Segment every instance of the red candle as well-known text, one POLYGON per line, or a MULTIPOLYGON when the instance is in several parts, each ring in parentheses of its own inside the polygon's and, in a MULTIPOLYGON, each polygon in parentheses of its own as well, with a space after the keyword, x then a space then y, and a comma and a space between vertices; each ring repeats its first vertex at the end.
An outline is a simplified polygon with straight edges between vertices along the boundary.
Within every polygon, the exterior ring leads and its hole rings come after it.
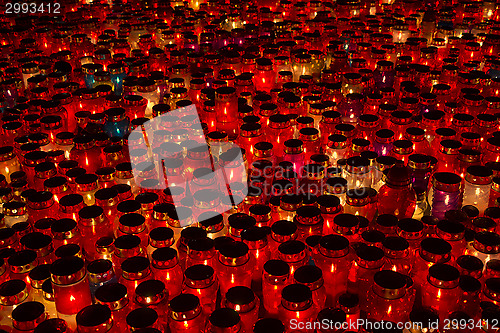
POLYGON ((129 293, 131 297, 134 297, 134 293, 138 285, 142 282, 147 280, 154 279, 153 274, 151 274, 150 265, 149 259, 144 257, 135 256, 127 259, 122 262, 121 267, 122 273, 121 277, 119 281, 126 286, 129 293))
POLYGON ((219 250, 218 260, 216 264, 217 270, 217 275, 221 288, 221 292, 226 293, 228 289, 234 286, 243 286, 250 287, 251 284, 252 270, 254 263, 249 253, 249 248, 245 243, 236 241, 225 245, 219 250))
POLYGON ((132 307, 127 294, 127 288, 123 284, 117 283, 110 283, 112 284, 107 284, 100 287, 96 290, 95 295, 96 300, 97 304, 101 304, 105 305, 112 311, 112 315, 114 323, 118 330, 122 332, 127 329, 126 324, 126 317, 130 311, 132 307))
POLYGON ((306 246, 303 242, 295 240, 289 240, 279 245, 278 250, 278 259, 285 261, 290 267, 290 274, 294 273, 296 269, 306 264, 309 259, 306 246))
POLYGON ((184 273, 183 292, 195 295, 199 298, 204 314, 210 314, 215 308, 215 301, 219 285, 214 269, 212 267, 204 265, 194 265, 186 269, 184 273))
POLYGON ((67 257, 56 260, 51 266, 51 277, 56 308, 59 313, 66 315, 73 315, 77 313, 82 309, 92 303, 87 273, 82 259, 77 257, 67 257))
POLYGON ((79 311, 76 316, 76 320, 78 332, 84 333, 88 333, 92 332, 101 333, 107 332, 112 333, 116 333, 120 332, 119 328, 115 325, 113 319, 111 310, 107 306, 100 304, 94 304, 86 307, 79 311))
POLYGON ((241 323, 241 329, 246 332, 250 332, 252 329, 258 318, 259 312, 259 305, 260 301, 259 299, 250 288, 242 286, 237 286, 229 289, 224 298, 221 305, 222 307, 226 307, 232 309, 238 313, 240 317, 241 323))
POLYGON ((112 229, 112 225, 110 225, 108 218, 104 214, 104 210, 100 207, 95 205, 83 207, 78 213, 79 221, 79 227, 83 240, 83 246, 88 257, 92 258, 96 256, 96 242, 99 238, 107 236, 113 236, 112 229))
POLYGON ((460 291, 458 287, 460 274, 457 268, 447 264, 441 264, 437 263, 430 267, 429 270, 427 282, 422 285, 422 305, 431 308, 437 312, 440 318, 446 318, 448 314, 457 309, 457 301, 459 298, 459 293, 460 291))
POLYGON ((205 318, 203 314, 199 298, 197 296, 190 294, 180 294, 169 301, 169 327, 172 332, 198 333, 203 331, 205 327, 205 318))
POLYGON ((320 240, 317 254, 313 258, 316 265, 320 268, 322 272, 329 304, 334 304, 338 296, 347 290, 347 285, 348 273, 352 264, 354 257, 352 250, 349 249, 349 241, 345 237, 338 235, 325 235, 320 240))
POLYGON ((303 284, 307 286, 311 289, 313 301, 319 310, 320 309, 324 308, 326 301, 327 296, 326 291, 324 284, 323 276, 321 268, 311 265, 305 265, 300 267, 294 272, 293 277, 295 283, 303 284))
POLYGON ((45 312, 45 308, 43 304, 38 302, 30 301, 21 304, 15 308, 12 312, 12 316, 13 326, 16 332, 33 332, 36 326, 42 322, 47 318, 47 313, 45 312))
MULTIPOLYGON (((285 287, 282 291, 282 300, 279 309, 279 315, 281 320, 289 329, 293 329, 293 323, 307 322, 316 317, 319 311, 312 298, 312 293, 308 286, 298 284, 292 284, 285 287)), ((311 332, 314 330, 305 330, 305 332, 311 332)))
POLYGON ((404 322, 408 320, 408 315, 411 311, 413 305, 415 294, 414 289, 407 285, 408 281, 407 277, 400 273, 389 270, 383 270, 374 274, 374 283, 372 288, 368 291, 366 307, 369 317, 375 321, 386 320, 394 322, 404 322))

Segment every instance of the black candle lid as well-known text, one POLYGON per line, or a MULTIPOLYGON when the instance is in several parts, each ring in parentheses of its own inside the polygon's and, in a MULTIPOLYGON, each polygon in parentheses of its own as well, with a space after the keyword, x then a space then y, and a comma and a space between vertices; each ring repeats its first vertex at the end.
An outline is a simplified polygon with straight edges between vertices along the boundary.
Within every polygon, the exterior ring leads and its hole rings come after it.
POLYGON ((341 235, 332 234, 324 236, 320 239, 319 246, 319 252, 324 255, 328 257, 341 257, 346 255, 349 251, 349 240, 341 235))
POLYGON ((200 302, 198 297, 192 294, 180 294, 172 299, 169 303, 169 307, 171 311, 170 316, 173 320, 180 321, 189 320, 194 318, 200 313, 201 309, 200 302))
POLYGON ((256 302, 257 298, 255 296, 254 292, 250 288, 243 286, 237 286, 230 288, 227 292, 225 296, 225 305, 229 308, 233 309, 239 313, 245 313, 252 310, 256 306, 256 302))
POLYGON ((143 306, 146 306, 158 304, 164 300, 168 298, 168 291, 165 287, 165 285, 162 281, 156 280, 148 280, 140 283, 136 288, 135 292, 136 296, 135 298, 137 302, 143 306))
POLYGON ((306 255, 306 246, 303 242, 295 240, 290 240, 283 243, 278 246, 279 256, 286 262, 296 262, 304 259, 306 255))
POLYGON ((384 258, 384 254, 383 250, 377 247, 365 245, 356 247, 356 256, 357 254, 356 260, 359 265, 365 268, 372 269, 377 268, 383 265, 384 258))
POLYGON ((281 321, 281 320, 274 318, 260 318, 255 324, 253 329, 253 333, 284 333, 285 331, 285 326, 281 321))
POLYGON ((95 283, 102 283, 108 281, 114 277, 113 265, 111 261, 106 259, 98 259, 88 263, 87 270, 89 274, 89 278, 90 282, 95 283))
POLYGON ((82 255, 82 249, 78 244, 74 244, 70 243, 71 244, 65 244, 60 246, 56 249, 54 253, 56 257, 61 258, 70 256, 74 256, 81 257, 82 255))
MULTIPOLYGON (((210 325, 216 328, 229 328, 238 327, 241 321, 240 316, 235 310, 227 308, 221 308, 213 311, 209 318, 208 318, 210 325)), ((236 329, 235 332, 240 331, 236 329)))
POLYGON ((446 264, 437 263, 430 267, 428 277, 429 282, 436 287, 441 288, 445 288, 447 289, 456 287, 458 284, 460 276, 460 273, 458 269, 450 265, 446 264))
POLYGON ((138 254, 141 241, 140 237, 136 235, 124 235, 117 237, 114 241, 115 253, 118 257, 125 258, 138 254))
POLYGON ((117 283, 113 283, 100 286, 95 292, 95 296, 96 300, 99 304, 103 304, 108 306, 112 311, 116 311, 121 309, 128 304, 127 289, 123 284, 117 283))
POLYGON ((37 266, 37 253, 33 250, 27 249, 25 250, 21 250, 14 253, 9 257, 7 261, 10 267, 11 272, 14 273, 20 274, 29 272, 37 266))
POLYGON ((150 308, 139 308, 131 311, 126 317, 126 321, 128 326, 132 329, 136 330, 136 329, 149 327, 154 325, 158 319, 159 316, 155 310, 150 308))
POLYGON ((431 325, 439 321, 439 317, 437 313, 436 314, 433 310, 426 308, 417 308, 410 313, 409 317, 411 322, 417 324, 418 322, 419 327, 424 328, 431 328, 430 324, 431 325))
POLYGON ((483 253, 492 254, 496 254, 500 252, 500 236, 496 233, 487 231, 477 232, 474 238, 474 242, 473 245, 475 249, 483 253))
POLYGON ((301 284, 291 284, 283 288, 282 293, 282 305, 287 309, 293 311, 298 311, 303 310, 309 308, 312 304, 312 292, 308 286, 301 284))
POLYGON ((199 265, 194 265, 187 268, 184 273, 185 278, 184 282, 188 287, 196 289, 200 289, 205 288, 209 286, 214 282, 215 278, 215 271, 211 266, 198 264, 199 265))
POLYGON ((73 257, 65 257, 57 260, 53 262, 50 269, 51 273, 52 282, 56 284, 65 285, 74 283, 82 279, 86 275, 86 270, 84 264, 84 260, 78 257, 71 256, 73 257))
POLYGON ((86 307, 79 311, 76 317, 76 321, 78 328, 78 332, 87 333, 103 331, 109 330, 113 324, 111 311, 108 306, 100 304, 94 304, 86 307))
POLYGON ((305 265, 300 267, 294 272, 293 276, 296 282, 307 286, 313 291, 319 289, 323 284, 323 276, 322 271, 319 267, 312 265, 305 265))
POLYGON ((26 299, 28 295, 28 287, 23 280, 16 279, 12 279, 1 284, 0 287, 0 304, 7 306, 16 305, 20 303, 26 299))
POLYGON ((65 320, 57 318, 50 318, 42 322, 35 328, 33 332, 36 333, 64 333, 69 331, 69 329, 65 320))
MULTIPOLYGON (((475 293, 480 291, 481 289, 481 282, 476 278, 472 276, 468 275, 461 275, 459 279, 459 286, 462 291, 469 293, 475 293)), ((496 291, 499 292, 498 288, 496 291)))
POLYGON ((42 303, 33 301, 29 301, 18 305, 12 312, 13 326, 17 329, 23 331, 27 331, 32 330, 40 323, 45 320, 46 316, 45 309, 44 305, 42 303))

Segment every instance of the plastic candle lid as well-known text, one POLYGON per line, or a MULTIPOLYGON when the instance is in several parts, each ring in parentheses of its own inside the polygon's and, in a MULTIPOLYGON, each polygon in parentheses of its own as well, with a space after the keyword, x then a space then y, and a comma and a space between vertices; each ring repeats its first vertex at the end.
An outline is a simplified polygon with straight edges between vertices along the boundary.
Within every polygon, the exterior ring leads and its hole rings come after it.
POLYGON ((490 184, 492 180, 493 172, 488 168, 484 166, 477 165, 475 166, 469 166, 467 169, 465 177, 466 181, 470 182, 471 184, 478 185, 485 185, 490 184))
POLYGON ((144 278, 149 275, 150 271, 149 264, 149 259, 147 258, 135 256, 124 260, 121 265, 123 278, 130 280, 139 280, 144 278))
POLYGON ((174 267, 178 262, 177 256, 177 252, 175 249, 168 247, 162 247, 153 251, 151 258, 151 263, 155 268, 160 269, 168 269, 174 267))
POLYGON ((9 265, 12 272, 17 274, 28 273, 33 269, 37 267, 37 263, 36 258, 37 258, 37 254, 34 250, 30 249, 25 250, 17 251, 8 258, 7 261, 9 265))
POLYGON ((184 273, 185 278, 186 278, 184 282, 188 287, 193 288, 205 288, 210 286, 215 280, 215 273, 214 269, 210 266, 199 264, 198 265, 194 265, 187 268, 184 273))
POLYGON ((149 234, 149 237, 150 245, 157 248, 166 247, 170 246, 173 244, 174 240, 174 234, 173 230, 167 227, 159 227, 152 229, 149 234))
POLYGON ((418 239, 422 237, 423 235, 423 230, 424 228, 423 223, 417 220, 410 218, 404 218, 406 219, 401 219, 398 223, 397 227, 397 231, 398 235, 406 239, 418 239))
POLYGON ((407 240, 402 237, 398 236, 390 236, 385 238, 382 242, 383 247, 385 254, 388 258, 403 258, 407 256, 409 252, 409 244, 407 240))
POLYGON ((334 214, 340 211, 341 209, 340 200, 337 196, 333 195, 322 195, 318 197, 316 201, 322 213, 330 214, 334 214))
POLYGON ((361 236, 364 242, 369 244, 367 245, 374 244, 379 244, 383 242, 385 238, 385 234, 380 231, 376 230, 366 230, 361 233, 361 236))
POLYGON ((89 274, 89 281, 92 283, 102 283, 108 281, 115 276, 113 269, 113 265, 111 261, 106 259, 98 259, 88 263, 87 270, 89 274))
POLYGON ((383 250, 377 247, 373 246, 365 246, 367 245, 356 248, 356 260, 359 266, 370 269, 379 267, 383 264, 384 254, 383 250))
POLYGON ((500 236, 496 233, 487 231, 477 232, 474 238, 474 242, 473 245, 476 250, 482 253, 491 254, 496 254, 500 253, 500 236))
MULTIPOLYGON (((480 281, 476 278, 472 276, 466 275, 462 275, 459 279, 459 286, 461 290, 467 293, 473 293, 477 292, 482 289, 481 288, 482 285, 480 281)), ((499 285, 497 280, 497 283, 495 293, 498 293, 500 290, 499 285)), ((488 280, 486 280, 486 286, 488 286, 487 283, 488 280)))
POLYGON ((101 304, 94 304, 84 308, 78 312, 76 316, 76 320, 78 328, 78 332, 84 333, 105 332, 110 329, 113 324, 111 311, 108 306, 101 304))

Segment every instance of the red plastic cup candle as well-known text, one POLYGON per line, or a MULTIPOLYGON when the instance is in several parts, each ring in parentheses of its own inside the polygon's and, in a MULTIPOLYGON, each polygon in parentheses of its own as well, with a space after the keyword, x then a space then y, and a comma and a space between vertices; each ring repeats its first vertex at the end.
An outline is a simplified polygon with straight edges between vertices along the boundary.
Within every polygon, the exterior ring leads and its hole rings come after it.
POLYGON ((259 299, 250 288, 242 286, 236 286, 229 289, 224 298, 222 302, 222 307, 226 307, 234 310, 238 313, 240 317, 242 330, 246 332, 250 332, 257 321, 259 313, 259 305, 260 301, 259 299))
POLYGON ((206 329, 205 333, 218 333, 229 332, 234 333, 243 332, 241 320, 239 314, 235 310, 228 308, 221 308, 214 311, 208 318, 206 329))
POLYGON ((169 327, 172 332, 178 332, 195 333, 202 332, 205 328, 205 318, 203 314, 199 298, 192 294, 180 294, 170 300, 169 305, 169 327))
POLYGON ((281 302, 281 292, 288 282, 290 268, 286 262, 279 260, 270 260, 264 264, 263 269, 262 285, 263 305, 269 315, 278 315, 278 307, 281 302))
POLYGON ((444 319, 449 313, 454 311, 457 307, 457 302, 459 298, 460 289, 458 289, 460 273, 456 267, 446 264, 441 264, 437 263, 429 268, 427 282, 422 285, 422 305, 430 308, 436 311, 440 317, 444 319))
POLYGON ((151 274, 150 265, 149 259, 144 257, 137 256, 133 256, 123 261, 121 265, 122 275, 121 273, 120 283, 124 284, 127 288, 128 292, 132 298, 134 297, 134 293, 138 285, 142 282, 148 280, 153 279, 153 274, 151 274))
POLYGON ((184 273, 183 292, 195 295, 199 298, 204 314, 210 314, 215 308, 215 304, 214 300, 216 299, 218 288, 219 290, 219 284, 213 268, 205 265, 194 265, 186 269, 184 273))
POLYGON ((45 312, 45 308, 43 304, 39 302, 33 301, 28 301, 30 302, 25 302, 16 307, 12 312, 13 328, 18 332, 33 332, 36 326, 42 322, 47 318, 47 313, 45 312))
POLYGON ((137 331, 141 329, 163 329, 159 323, 159 316, 157 312, 153 309, 149 308, 138 308, 129 312, 126 318, 126 322, 129 330, 132 331, 137 331))
POLYGON ((67 257, 56 260, 50 267, 54 298, 56 307, 58 313, 66 315, 73 315, 88 305, 92 304, 92 302, 86 268, 85 268, 83 259, 76 257, 67 257))
POLYGON ((369 317, 375 321, 385 320, 389 320, 393 322, 403 322, 408 320, 408 315, 411 311, 414 300, 414 290, 408 286, 408 278, 403 274, 389 270, 383 270, 374 274, 374 283, 372 287, 368 292, 366 306, 366 310, 369 317))
POLYGON ((115 322, 115 326, 122 332, 127 329, 126 324, 126 317, 130 311, 132 307, 127 294, 127 288, 123 284, 117 283, 110 283, 112 284, 107 284, 100 287, 96 290, 95 295, 96 303, 104 305, 108 307, 112 312, 113 321, 115 322))
POLYGON ((307 286, 300 284, 292 284, 285 287, 282 291, 282 300, 278 310, 281 321, 288 325, 293 323, 292 319, 297 323, 311 321, 312 318, 316 318, 319 310, 314 302, 313 302, 311 290, 307 286))
POLYGON ((219 250, 218 260, 216 264, 217 270, 217 275, 221 288, 221 292, 226 293, 228 289, 234 286, 244 286, 249 287, 251 286, 252 268, 254 264, 252 258, 250 258, 249 249, 245 243, 238 241, 226 244, 222 247, 219 250))
POLYGON ((99 304, 94 304, 86 307, 79 311, 76 317, 77 328, 78 332, 85 333, 95 332, 96 333, 106 333, 104 332, 112 333, 116 333, 120 332, 119 328, 114 324, 114 319, 112 315, 112 311, 105 305, 99 304))

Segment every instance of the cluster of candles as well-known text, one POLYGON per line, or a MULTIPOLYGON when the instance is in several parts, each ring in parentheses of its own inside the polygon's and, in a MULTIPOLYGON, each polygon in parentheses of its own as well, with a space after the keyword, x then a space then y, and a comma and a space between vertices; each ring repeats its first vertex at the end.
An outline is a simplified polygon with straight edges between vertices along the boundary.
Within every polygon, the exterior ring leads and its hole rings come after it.
POLYGON ((187 2, 142 1, 70 3, 62 7, 63 16, 0 17, 0 332, 138 332, 275 333, 290 332, 499 332, 500 326, 500 173, 500 5, 494 1, 289 1, 228 2, 191 0, 187 2), (393 331, 376 328, 381 321, 394 323, 393 331), (329 326, 310 326, 327 320, 329 326))

